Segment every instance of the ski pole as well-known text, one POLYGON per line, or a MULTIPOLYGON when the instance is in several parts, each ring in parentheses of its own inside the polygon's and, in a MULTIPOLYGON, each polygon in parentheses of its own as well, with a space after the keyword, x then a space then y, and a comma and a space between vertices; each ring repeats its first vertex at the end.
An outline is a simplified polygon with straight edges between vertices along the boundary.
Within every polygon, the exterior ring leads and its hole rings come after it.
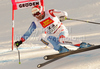
POLYGON ((65 20, 71 20, 84 22, 89 23, 96 24, 100 24, 100 23, 88 21, 76 19, 69 18, 65 18, 65 20))
POLYGON ((20 52, 17 47, 18 52, 19 64, 21 64, 20 59, 20 52))

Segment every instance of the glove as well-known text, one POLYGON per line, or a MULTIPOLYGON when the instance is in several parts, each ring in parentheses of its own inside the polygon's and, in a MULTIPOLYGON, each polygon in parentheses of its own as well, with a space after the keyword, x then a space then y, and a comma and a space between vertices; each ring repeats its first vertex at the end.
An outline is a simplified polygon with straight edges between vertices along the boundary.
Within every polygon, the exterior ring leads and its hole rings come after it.
POLYGON ((22 41, 16 41, 14 44, 17 49, 22 43, 22 41))
POLYGON ((65 16, 60 16, 59 19, 61 22, 67 19, 67 17, 65 16))

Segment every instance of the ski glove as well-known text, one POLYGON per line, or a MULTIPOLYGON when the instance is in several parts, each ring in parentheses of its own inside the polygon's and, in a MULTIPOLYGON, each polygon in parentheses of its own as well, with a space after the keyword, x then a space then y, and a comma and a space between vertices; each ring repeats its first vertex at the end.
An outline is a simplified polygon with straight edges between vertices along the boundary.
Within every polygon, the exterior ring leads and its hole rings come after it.
POLYGON ((16 48, 20 46, 22 43, 22 41, 17 41, 13 44, 17 47, 16 48))
POLYGON ((61 22, 67 19, 67 17, 65 16, 60 16, 59 19, 61 22))

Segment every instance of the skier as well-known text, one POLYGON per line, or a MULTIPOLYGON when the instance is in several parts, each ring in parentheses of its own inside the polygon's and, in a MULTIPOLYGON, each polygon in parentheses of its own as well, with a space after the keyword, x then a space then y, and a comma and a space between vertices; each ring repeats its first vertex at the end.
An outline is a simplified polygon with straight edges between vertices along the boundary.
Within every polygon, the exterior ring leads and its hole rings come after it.
POLYGON ((68 37, 68 30, 66 28, 61 22, 62 21, 66 19, 67 19, 68 14, 66 14, 68 13, 64 11, 60 11, 53 9, 52 9, 45 11, 42 9, 42 6, 37 5, 33 7, 32 8, 32 15, 36 18, 35 21, 33 21, 26 33, 22 36, 20 40, 15 42, 15 47, 19 47, 24 41, 28 39, 28 38, 36 28, 41 28, 44 32, 46 35, 46 37, 41 39, 42 42, 49 46, 53 48, 54 50, 59 51, 59 53, 67 52, 70 50, 65 47, 59 44, 62 44, 60 43, 64 44, 69 43, 74 46, 76 46, 80 48, 84 48, 92 46, 91 45, 87 43, 81 41, 77 41, 72 39, 68 37))

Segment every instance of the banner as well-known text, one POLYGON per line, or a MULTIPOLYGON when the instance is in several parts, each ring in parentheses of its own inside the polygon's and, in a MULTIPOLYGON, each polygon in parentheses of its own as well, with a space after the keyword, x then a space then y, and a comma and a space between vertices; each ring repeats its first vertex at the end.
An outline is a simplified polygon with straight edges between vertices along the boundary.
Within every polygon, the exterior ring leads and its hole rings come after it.
POLYGON ((40 5, 44 7, 44 1, 42 0, 12 0, 13 8, 13 10, 16 10, 25 8, 32 7, 36 5, 40 5))

